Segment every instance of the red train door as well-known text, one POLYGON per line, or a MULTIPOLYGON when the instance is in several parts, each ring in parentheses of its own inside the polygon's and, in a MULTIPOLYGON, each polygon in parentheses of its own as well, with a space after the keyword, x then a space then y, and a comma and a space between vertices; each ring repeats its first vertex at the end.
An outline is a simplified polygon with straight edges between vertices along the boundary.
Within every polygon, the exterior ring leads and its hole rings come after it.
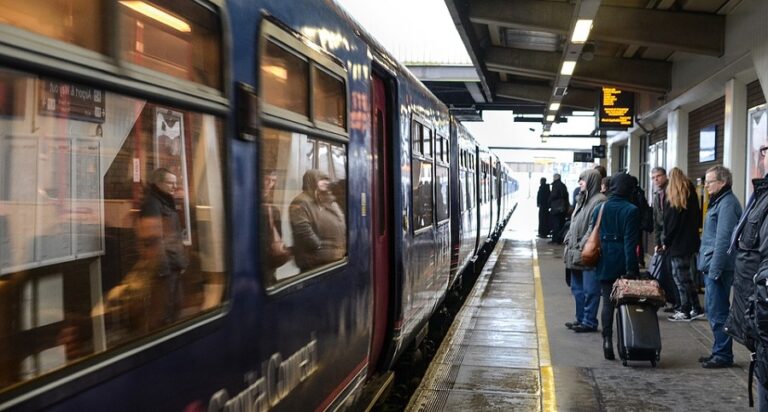
POLYGON ((388 308, 390 291, 391 251, 390 211, 392 207, 390 171, 391 165, 391 132, 390 113, 387 102, 387 88, 383 79, 374 73, 373 78, 372 132, 373 174, 370 206, 373 232, 372 265, 374 296, 373 319, 373 330, 369 364, 372 372, 376 367, 380 358, 386 337, 388 308))

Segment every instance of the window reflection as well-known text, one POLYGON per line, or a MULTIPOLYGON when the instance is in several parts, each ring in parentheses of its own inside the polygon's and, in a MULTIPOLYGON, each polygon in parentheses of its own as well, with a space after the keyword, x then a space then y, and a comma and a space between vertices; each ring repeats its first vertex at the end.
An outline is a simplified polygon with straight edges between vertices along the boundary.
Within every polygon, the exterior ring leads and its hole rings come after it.
POLYGON ((0 129, 7 132, 0 140, 0 336, 0 390, 156 332, 222 304, 226 282, 223 193, 220 149, 222 126, 220 119, 57 79, 44 78, 0 69, 0 111, 0 129), (78 105, 63 106, 55 93, 45 95, 43 91, 77 90, 78 105), (161 205, 150 206, 151 199, 159 190, 161 205), (33 111, 24 101, 37 104, 33 111), (35 93, 45 98, 36 101, 35 93))
POLYGON ((271 41, 267 41, 262 57, 261 70, 261 87, 264 101, 271 105, 308 117, 308 85, 309 63, 296 55, 290 52, 271 41))
POLYGON ((268 128, 263 128, 262 133, 262 213, 263 264, 266 285, 270 286, 341 260, 347 255, 346 201, 347 185, 345 174, 337 173, 346 170, 346 146, 300 133, 268 128))

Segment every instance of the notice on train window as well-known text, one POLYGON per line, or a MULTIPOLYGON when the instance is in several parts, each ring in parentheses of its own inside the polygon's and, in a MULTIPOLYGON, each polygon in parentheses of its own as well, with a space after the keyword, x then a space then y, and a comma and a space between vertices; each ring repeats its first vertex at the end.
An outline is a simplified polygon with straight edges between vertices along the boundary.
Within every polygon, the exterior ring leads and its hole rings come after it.
POLYGON ((38 110, 41 115, 59 117, 96 123, 103 123, 105 119, 105 92, 102 90, 73 83, 47 79, 39 79, 39 91, 38 110))
POLYGON ((635 113, 634 106, 635 94, 632 92, 625 91, 614 87, 603 86, 599 106, 598 129, 627 129, 633 126, 635 113))

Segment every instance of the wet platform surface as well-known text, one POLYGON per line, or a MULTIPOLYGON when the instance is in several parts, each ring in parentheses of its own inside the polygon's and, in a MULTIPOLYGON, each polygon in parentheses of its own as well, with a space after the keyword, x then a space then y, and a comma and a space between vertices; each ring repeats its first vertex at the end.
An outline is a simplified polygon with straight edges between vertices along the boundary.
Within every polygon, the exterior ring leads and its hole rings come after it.
POLYGON ((564 323, 573 320, 574 306, 570 290, 565 283, 561 246, 551 245, 519 231, 508 231, 495 251, 437 353, 429 370, 408 406, 408 411, 534 411, 541 410, 588 411, 749 411, 747 395, 748 352, 738 344, 734 344, 735 367, 723 369, 702 369, 697 357, 708 354, 713 340, 708 321, 696 321, 684 323, 666 321, 666 313, 659 311, 662 345, 661 360, 655 369, 647 362, 630 363, 630 367, 623 367, 620 361, 603 360, 600 333, 577 334, 565 328, 564 323), (537 300, 537 283, 541 289, 537 300))

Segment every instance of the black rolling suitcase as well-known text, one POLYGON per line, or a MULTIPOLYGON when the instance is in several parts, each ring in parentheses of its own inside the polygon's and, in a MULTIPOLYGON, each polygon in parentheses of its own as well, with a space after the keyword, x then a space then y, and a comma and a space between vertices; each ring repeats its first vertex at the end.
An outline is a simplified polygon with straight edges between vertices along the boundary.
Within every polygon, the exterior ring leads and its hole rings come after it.
POLYGON ((645 303, 625 303, 618 306, 617 323, 618 352, 623 365, 627 366, 627 361, 650 361, 651 365, 655 367, 660 358, 661 346, 661 340, 656 306, 645 303))

